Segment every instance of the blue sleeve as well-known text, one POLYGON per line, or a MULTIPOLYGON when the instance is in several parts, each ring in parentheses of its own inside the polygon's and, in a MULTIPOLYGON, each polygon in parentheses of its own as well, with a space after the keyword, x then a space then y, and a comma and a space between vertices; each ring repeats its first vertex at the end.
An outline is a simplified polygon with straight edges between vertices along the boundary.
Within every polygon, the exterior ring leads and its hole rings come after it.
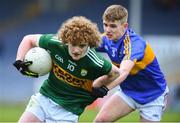
POLYGON ((128 42, 123 45, 127 45, 125 49, 125 55, 124 59, 129 60, 127 59, 134 61, 140 61, 144 56, 144 54, 146 46, 146 42, 138 37, 132 37, 130 38, 129 36, 129 42, 127 41, 128 42))

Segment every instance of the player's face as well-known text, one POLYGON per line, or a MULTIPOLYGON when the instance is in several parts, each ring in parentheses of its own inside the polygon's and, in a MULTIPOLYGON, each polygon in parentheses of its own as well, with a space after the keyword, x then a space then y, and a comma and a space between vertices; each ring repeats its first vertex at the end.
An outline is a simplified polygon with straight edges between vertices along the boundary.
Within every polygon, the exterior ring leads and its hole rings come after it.
POLYGON ((119 39, 121 37, 122 37, 125 32, 125 31, 127 27, 127 23, 121 24, 121 22, 119 21, 109 22, 111 21, 105 21, 104 19, 103 23, 104 31, 106 35, 110 40, 114 40, 115 41, 119 39))
POLYGON ((89 47, 88 43, 73 44, 69 42, 68 45, 68 49, 69 53, 73 60, 78 60, 83 57, 84 57, 89 47))

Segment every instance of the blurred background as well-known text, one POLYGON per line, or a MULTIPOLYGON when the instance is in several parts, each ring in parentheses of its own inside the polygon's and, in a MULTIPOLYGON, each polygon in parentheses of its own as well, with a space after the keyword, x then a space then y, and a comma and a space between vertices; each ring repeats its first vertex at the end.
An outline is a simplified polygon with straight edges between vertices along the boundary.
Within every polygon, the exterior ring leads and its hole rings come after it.
MULTIPOLYGON (((13 119, 9 119, 9 121, 16 121, 24 109, 25 105, 28 101, 30 96, 36 91, 39 84, 44 77, 38 79, 34 79, 23 76, 11 65, 15 60, 17 48, 24 35, 40 33, 42 34, 47 33, 56 33, 63 21, 73 16, 80 15, 85 16, 97 24, 101 32, 103 32, 102 18, 101 18, 104 11, 110 4, 120 4, 126 7, 129 12, 129 26, 132 28, 149 42, 154 50, 160 63, 162 71, 163 71, 166 77, 170 90, 167 112, 174 113, 180 113, 180 65, 179 67, 180 54, 180 0, 106 0, 1 0, 0 9, 0 121, 6 121, 6 117, 10 117, 10 115, 6 116, 6 114, 1 112, 8 111, 6 112, 18 115, 13 119), (17 108, 12 107, 14 104, 17 108)), ((103 103, 96 103, 94 107, 100 106, 103 103)), ((180 121, 180 118, 176 117, 176 121, 180 121)), ((175 120, 171 117, 170 121, 175 120)), ((104 102, 102 98, 100 102, 104 102)), ((84 121, 87 121, 86 117, 84 121)))

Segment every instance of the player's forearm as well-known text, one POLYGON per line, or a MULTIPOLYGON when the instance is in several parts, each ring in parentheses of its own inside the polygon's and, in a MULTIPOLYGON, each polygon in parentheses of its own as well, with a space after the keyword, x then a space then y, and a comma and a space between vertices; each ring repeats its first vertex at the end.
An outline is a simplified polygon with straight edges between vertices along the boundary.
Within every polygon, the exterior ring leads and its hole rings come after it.
POLYGON ((120 84, 126 79, 134 65, 134 62, 130 60, 125 60, 121 62, 121 65, 119 69, 120 76, 117 78, 112 82, 107 85, 107 88, 110 89, 114 88, 115 87, 120 84))
POLYGON ((128 71, 120 71, 120 76, 115 79, 114 81, 107 84, 106 87, 110 90, 122 83, 127 77, 129 73, 128 71))
POLYGON ((93 82, 93 87, 100 87, 104 85, 106 86, 107 85, 110 83, 111 83, 116 79, 117 79, 119 75, 120 75, 118 71, 113 71, 108 74, 110 75, 105 75, 98 78, 93 82))
POLYGON ((102 85, 106 85, 107 84, 107 80, 108 76, 107 75, 103 75, 105 76, 102 76, 98 78, 95 80, 94 79, 93 86, 94 87, 101 87, 102 85))

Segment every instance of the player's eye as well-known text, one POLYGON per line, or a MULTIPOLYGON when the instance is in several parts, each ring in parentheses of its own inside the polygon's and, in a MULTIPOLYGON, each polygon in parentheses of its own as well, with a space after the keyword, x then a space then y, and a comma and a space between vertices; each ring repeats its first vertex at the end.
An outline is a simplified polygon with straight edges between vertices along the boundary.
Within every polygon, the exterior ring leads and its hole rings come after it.
POLYGON ((105 22, 104 25, 106 28, 108 26, 105 22))
POLYGON ((118 26, 114 24, 111 24, 110 27, 112 28, 116 28, 118 26))

